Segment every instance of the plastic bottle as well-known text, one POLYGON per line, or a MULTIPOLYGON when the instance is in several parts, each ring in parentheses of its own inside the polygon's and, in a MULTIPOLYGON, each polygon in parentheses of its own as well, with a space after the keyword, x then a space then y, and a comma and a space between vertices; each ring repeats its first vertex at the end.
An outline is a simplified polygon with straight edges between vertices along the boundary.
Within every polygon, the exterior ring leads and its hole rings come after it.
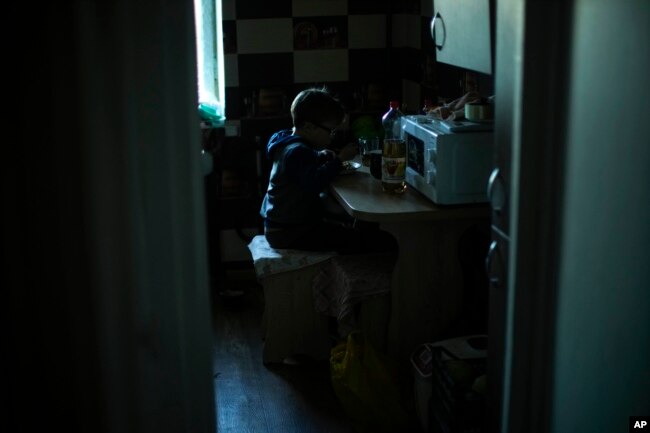
POLYGON ((384 138, 387 139, 397 138, 401 138, 401 118, 403 114, 400 110, 400 105, 398 101, 390 101, 389 107, 389 111, 385 113, 382 117, 382 124, 384 131, 384 138))
POLYGON ((384 131, 384 138, 382 152, 382 187, 385 192, 394 193, 403 193, 406 188, 405 178, 406 160, 406 143, 401 134, 401 118, 403 115, 399 108, 399 101, 391 101, 389 111, 385 113, 382 119, 382 124, 384 131))

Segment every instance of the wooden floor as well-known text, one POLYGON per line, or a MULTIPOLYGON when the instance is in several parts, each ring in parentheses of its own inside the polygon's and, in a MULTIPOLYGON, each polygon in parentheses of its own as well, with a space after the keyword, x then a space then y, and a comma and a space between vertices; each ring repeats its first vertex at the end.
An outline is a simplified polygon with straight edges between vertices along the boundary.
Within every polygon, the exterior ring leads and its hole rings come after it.
MULTIPOLYGON (((298 365, 283 365, 265 366, 262 362, 262 337, 260 324, 263 308, 263 289, 256 283, 252 269, 227 272, 226 288, 243 290, 243 295, 234 299, 227 299, 217 293, 213 294, 213 303, 215 334, 214 366, 217 421, 217 433, 356 433, 353 425, 334 393, 330 380, 329 366, 327 362, 310 362, 298 365)), ((406 433, 421 433, 414 414, 413 425, 406 433)))

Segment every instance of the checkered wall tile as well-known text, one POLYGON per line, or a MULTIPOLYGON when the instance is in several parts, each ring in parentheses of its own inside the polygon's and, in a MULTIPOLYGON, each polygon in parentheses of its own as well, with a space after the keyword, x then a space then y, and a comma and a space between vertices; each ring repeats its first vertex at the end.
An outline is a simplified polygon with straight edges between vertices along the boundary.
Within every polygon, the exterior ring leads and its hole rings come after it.
POLYGON ((455 86, 457 71, 446 74, 454 77, 449 80, 435 63, 435 50, 429 34, 429 25, 433 9, 433 0, 232 0, 223 0, 226 95, 226 114, 229 119, 251 116, 251 98, 259 96, 261 90, 271 88, 284 93, 290 99, 301 89, 311 85, 325 85, 342 89, 346 96, 338 95, 354 104, 352 95, 368 91, 368 85, 383 88, 384 105, 389 98, 397 98, 414 111, 421 105, 423 98, 432 96, 441 85, 435 79, 455 86))

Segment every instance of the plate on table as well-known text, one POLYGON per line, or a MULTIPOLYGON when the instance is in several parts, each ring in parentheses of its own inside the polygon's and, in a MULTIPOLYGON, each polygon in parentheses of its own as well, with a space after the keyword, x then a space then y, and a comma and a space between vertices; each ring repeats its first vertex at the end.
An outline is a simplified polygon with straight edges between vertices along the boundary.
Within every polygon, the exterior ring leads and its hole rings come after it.
POLYGON ((352 161, 344 161, 342 162, 343 168, 339 174, 349 174, 354 172, 358 170, 361 166, 362 165, 358 162, 352 161))

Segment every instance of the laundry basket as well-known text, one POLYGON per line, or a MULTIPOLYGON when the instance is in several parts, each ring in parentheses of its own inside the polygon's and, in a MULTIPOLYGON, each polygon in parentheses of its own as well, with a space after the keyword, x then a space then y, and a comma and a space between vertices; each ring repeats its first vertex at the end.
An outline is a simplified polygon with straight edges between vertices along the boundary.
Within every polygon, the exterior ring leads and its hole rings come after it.
POLYGON ((416 402, 416 409, 421 426, 424 432, 467 433, 481 433, 485 431, 485 405, 487 345, 487 337, 483 335, 473 335, 419 345, 411 355, 414 377, 414 391, 416 402))

